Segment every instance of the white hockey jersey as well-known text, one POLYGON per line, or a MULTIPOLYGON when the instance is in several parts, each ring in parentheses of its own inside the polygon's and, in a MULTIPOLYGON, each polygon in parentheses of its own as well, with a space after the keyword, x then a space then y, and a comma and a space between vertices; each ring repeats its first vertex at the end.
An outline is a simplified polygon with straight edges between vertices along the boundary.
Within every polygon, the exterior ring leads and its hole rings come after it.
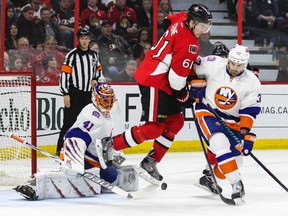
POLYGON ((92 102, 84 107, 78 116, 76 121, 66 134, 65 138, 77 137, 85 141, 87 148, 88 155, 86 152, 85 155, 85 160, 89 160, 90 162, 94 161, 93 156, 97 157, 96 150, 94 145, 96 140, 101 140, 102 138, 111 136, 113 128, 113 122, 111 117, 104 117, 102 113, 95 107, 92 102))
MULTIPOLYGON (((205 93, 205 97, 209 104, 213 107, 226 123, 230 127, 238 131, 242 128, 251 129, 256 117, 260 112, 261 92, 261 84, 259 80, 251 71, 247 69, 242 73, 235 77, 230 76, 227 70, 228 59, 215 56, 208 56, 204 58, 199 58, 197 62, 192 66, 198 76, 206 78, 207 85, 205 93)), ((212 115, 203 105, 199 105, 196 111, 197 116, 202 115, 212 115)))

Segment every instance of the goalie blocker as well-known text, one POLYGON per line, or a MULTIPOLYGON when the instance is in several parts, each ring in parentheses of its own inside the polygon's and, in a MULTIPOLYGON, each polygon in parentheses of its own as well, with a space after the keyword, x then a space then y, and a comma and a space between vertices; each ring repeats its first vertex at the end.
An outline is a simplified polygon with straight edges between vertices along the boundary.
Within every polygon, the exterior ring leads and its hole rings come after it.
MULTIPOLYGON (((47 199, 68 198, 91 197, 103 193, 111 192, 111 191, 88 179, 82 176, 83 175, 70 176, 66 174, 61 171, 48 171, 50 172, 36 173, 32 179, 22 185, 20 185, 15 188, 14 189, 28 200, 40 200, 47 199)), ((117 178, 112 184, 117 186, 122 189, 126 191, 134 191, 138 190, 139 186, 139 180, 138 176, 134 173, 134 167, 129 165, 130 166, 124 166, 116 170, 114 167, 108 167, 105 171, 113 173, 112 169, 115 169, 117 173, 117 178)), ((100 176, 100 168, 93 168, 87 171, 95 175, 100 176)))

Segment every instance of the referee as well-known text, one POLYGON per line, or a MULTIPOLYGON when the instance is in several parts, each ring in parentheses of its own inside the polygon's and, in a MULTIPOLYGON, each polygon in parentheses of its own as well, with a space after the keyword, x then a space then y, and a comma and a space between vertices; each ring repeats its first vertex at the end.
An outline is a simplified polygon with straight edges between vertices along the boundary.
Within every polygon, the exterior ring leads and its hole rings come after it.
POLYGON ((55 154, 59 156, 60 151, 63 146, 64 137, 66 132, 73 124, 76 120, 78 115, 81 111, 87 104, 91 103, 91 92, 92 88, 91 84, 100 78, 100 75, 102 78, 102 67, 99 61, 99 55, 94 51, 89 48, 89 43, 91 40, 91 34, 87 28, 83 28, 78 30, 77 34, 78 42, 78 46, 70 51, 65 57, 62 67, 61 71, 60 84, 60 90, 64 97, 64 114, 63 125, 61 129, 57 144, 57 149, 55 154))

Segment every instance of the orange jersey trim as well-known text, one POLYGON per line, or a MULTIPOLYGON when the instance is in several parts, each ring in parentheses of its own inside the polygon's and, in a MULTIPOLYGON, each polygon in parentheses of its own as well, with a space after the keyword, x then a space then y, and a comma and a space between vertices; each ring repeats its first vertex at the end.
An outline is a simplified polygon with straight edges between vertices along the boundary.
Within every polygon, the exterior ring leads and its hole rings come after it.
POLYGON ((250 130, 252 128, 254 121, 252 118, 245 116, 240 116, 240 128, 248 128, 250 130))
POLYGON ((101 166, 99 162, 90 160, 86 158, 84 160, 88 163, 94 167, 96 167, 100 168, 101 166))
POLYGON ((70 67, 66 65, 62 65, 61 71, 66 73, 71 74, 72 72, 72 67, 70 67))

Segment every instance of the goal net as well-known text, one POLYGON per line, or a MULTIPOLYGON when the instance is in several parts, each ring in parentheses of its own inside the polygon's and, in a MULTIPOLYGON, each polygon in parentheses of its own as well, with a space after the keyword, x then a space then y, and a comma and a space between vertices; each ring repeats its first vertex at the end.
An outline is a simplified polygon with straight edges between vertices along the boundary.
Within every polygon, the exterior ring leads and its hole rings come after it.
POLYGON ((0 140, 0 185, 16 185, 24 183, 32 174, 36 172, 36 152, 33 151, 28 147, 10 138, 9 135, 12 133, 36 145, 36 80, 34 74, 29 72, 12 72, 0 71, 0 140))

